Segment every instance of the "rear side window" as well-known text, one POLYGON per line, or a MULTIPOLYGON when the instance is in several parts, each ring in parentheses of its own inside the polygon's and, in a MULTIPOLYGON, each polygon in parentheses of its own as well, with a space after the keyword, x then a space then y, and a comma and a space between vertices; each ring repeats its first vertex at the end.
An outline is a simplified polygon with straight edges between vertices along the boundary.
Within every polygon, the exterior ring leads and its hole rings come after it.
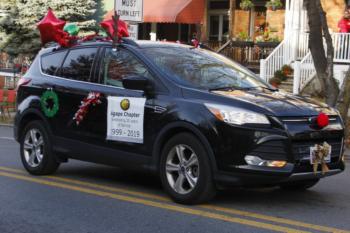
POLYGON ((94 59, 97 53, 98 48, 83 48, 81 49, 75 49, 70 51, 61 69, 60 74, 61 77, 82 81, 89 81, 91 70, 93 65, 94 59))
POLYGON ((65 51, 61 51, 63 52, 58 52, 51 54, 42 56, 41 61, 41 66, 43 73, 50 75, 55 75, 56 72, 62 63, 65 56, 67 52, 65 51))

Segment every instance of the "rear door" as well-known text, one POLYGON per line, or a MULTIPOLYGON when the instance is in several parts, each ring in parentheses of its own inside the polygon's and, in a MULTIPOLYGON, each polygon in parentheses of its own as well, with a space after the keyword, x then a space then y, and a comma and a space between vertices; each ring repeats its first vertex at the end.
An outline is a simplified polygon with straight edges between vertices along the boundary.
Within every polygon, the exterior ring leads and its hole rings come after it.
MULTIPOLYGON (((79 121, 76 117, 78 112, 82 111, 84 101, 89 95, 91 93, 98 91, 100 87, 92 82, 92 72, 95 64, 99 49, 98 47, 77 47, 79 48, 70 49, 61 67, 56 74, 57 77, 52 91, 56 92, 59 99, 59 110, 55 118, 56 135, 63 139, 72 139, 87 142, 89 142, 95 138, 96 134, 96 127, 91 122, 93 121, 79 121)), ((90 112, 93 112, 89 116, 97 120, 98 114, 94 114, 94 112, 99 110, 99 106, 95 106, 97 107, 90 112)))

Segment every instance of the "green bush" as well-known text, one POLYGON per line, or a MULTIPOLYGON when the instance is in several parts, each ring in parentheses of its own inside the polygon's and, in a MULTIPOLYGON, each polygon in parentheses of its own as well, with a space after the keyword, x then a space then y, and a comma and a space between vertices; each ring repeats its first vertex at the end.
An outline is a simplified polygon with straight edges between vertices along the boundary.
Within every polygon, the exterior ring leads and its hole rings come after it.
POLYGON ((274 75, 274 77, 281 80, 281 81, 285 81, 287 78, 287 77, 282 70, 277 70, 274 75))

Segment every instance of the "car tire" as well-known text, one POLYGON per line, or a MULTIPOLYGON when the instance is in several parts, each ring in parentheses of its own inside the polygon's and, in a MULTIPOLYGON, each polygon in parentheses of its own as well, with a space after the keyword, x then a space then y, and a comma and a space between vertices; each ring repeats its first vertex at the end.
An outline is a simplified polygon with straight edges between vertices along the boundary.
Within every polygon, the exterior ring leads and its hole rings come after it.
POLYGON ((52 152, 52 145, 48 134, 46 129, 43 125, 43 121, 32 121, 25 126, 23 133, 20 139, 20 150, 21 158, 23 165, 28 172, 33 175, 48 175, 54 173, 58 168, 60 164, 52 152))
POLYGON ((189 133, 180 133, 169 140, 164 146, 161 154, 160 169, 160 174, 162 185, 165 190, 175 202, 183 204, 197 204, 205 202, 214 197, 216 190, 213 179, 213 175, 209 157, 203 145, 196 137, 189 133))
POLYGON ((302 190, 306 190, 316 185, 319 181, 319 179, 315 179, 311 180, 307 180, 297 181, 285 183, 280 185, 280 188, 286 190, 290 190, 288 191, 294 190, 298 191, 302 190))

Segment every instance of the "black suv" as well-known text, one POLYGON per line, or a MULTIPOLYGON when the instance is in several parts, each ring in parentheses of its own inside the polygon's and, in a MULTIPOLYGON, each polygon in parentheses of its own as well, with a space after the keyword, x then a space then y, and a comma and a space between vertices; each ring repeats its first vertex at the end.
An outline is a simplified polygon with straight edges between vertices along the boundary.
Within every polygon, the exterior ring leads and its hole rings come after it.
POLYGON ((342 120, 335 110, 321 103, 285 93, 273 88, 245 68, 223 56, 207 50, 173 43, 125 40, 115 47, 109 42, 87 42, 68 48, 53 47, 42 49, 26 74, 18 84, 18 106, 14 131, 16 140, 20 143, 21 160, 28 172, 35 175, 46 175, 54 172, 62 162, 66 162, 69 158, 135 169, 147 169, 159 173, 164 188, 176 202, 191 204, 206 201, 213 196, 217 187, 234 186, 256 186, 275 185, 284 188, 306 189, 316 184, 320 178, 339 173, 345 169, 342 155, 344 130, 342 120), (316 145, 322 145, 325 141, 330 145, 327 161, 328 172, 323 174, 320 166, 314 172, 312 155, 316 145), (322 128, 314 124, 316 117, 321 113, 329 116, 329 124, 322 128))

